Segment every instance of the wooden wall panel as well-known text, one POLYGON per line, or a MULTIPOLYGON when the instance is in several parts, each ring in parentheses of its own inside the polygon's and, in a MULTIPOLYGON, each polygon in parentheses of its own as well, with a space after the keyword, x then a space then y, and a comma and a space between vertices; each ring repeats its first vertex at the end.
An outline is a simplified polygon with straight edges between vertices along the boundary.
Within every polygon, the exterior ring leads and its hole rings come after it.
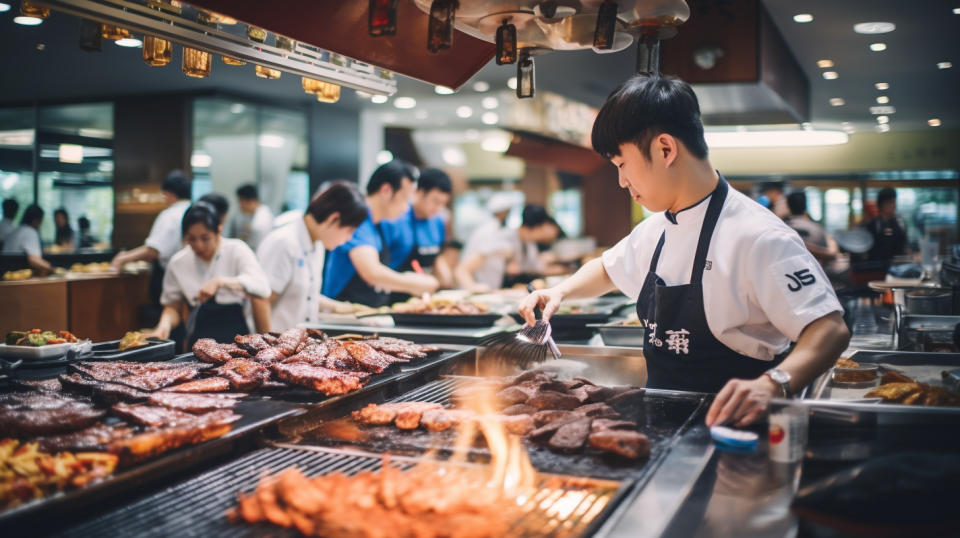
POLYGON ((66 309, 67 295, 67 281, 41 281, 10 282, 0 283, 0 334, 4 335, 11 330, 28 330, 34 328, 49 330, 68 330, 68 322, 66 309))
POLYGON ((140 329, 139 312, 140 306, 148 303, 149 272, 136 275, 124 275, 117 277, 78 279, 69 281, 68 296, 64 310, 69 312, 69 325, 72 332, 80 337, 89 338, 96 342, 120 339, 126 331, 140 329))
POLYGON ((612 246, 625 236, 631 231, 631 205, 632 201, 628 193, 619 187, 617 169, 612 165, 600 167, 592 174, 583 178, 582 184, 583 192, 584 234, 595 237, 599 246, 612 246))

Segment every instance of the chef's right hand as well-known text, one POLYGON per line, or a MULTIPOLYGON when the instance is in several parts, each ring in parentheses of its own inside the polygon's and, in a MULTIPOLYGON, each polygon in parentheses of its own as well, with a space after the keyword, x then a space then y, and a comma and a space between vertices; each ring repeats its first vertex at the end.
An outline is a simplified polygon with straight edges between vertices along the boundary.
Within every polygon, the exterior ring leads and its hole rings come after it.
POLYGON ((534 314, 534 309, 539 307, 542 312, 542 319, 547 322, 557 310, 563 299, 563 294, 558 288, 549 288, 547 289, 534 291, 521 301, 518 307, 518 311, 529 326, 536 324, 536 318, 534 314))
POLYGON ((426 293, 432 293, 438 290, 440 286, 439 281, 431 275, 423 274, 412 272, 403 273, 410 278, 411 285, 415 287, 414 292, 410 295, 420 296, 426 293))
POLYGON ((142 335, 145 338, 157 338, 163 340, 168 340, 171 331, 169 327, 166 327, 161 325, 150 331, 143 332, 142 335))

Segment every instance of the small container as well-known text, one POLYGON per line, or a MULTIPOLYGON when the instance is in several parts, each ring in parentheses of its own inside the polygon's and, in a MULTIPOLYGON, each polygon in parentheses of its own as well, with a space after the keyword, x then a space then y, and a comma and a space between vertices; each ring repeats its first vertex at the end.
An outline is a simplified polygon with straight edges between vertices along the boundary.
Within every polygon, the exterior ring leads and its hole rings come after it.
POLYGON ((731 428, 724 426, 714 426, 710 428, 711 436, 714 441, 720 448, 731 451, 738 452, 752 452, 756 449, 759 438, 758 434, 751 431, 731 428))
POLYGON ((769 447, 768 451, 770 460, 785 463, 791 463, 801 461, 804 455, 807 439, 809 419, 809 411, 805 406, 792 404, 787 401, 771 402, 769 420, 769 447))
POLYGON ((875 364, 862 363, 858 366, 845 368, 839 367, 834 367, 831 372, 831 383, 836 386, 851 387, 868 387, 876 384, 879 377, 879 367, 875 364))

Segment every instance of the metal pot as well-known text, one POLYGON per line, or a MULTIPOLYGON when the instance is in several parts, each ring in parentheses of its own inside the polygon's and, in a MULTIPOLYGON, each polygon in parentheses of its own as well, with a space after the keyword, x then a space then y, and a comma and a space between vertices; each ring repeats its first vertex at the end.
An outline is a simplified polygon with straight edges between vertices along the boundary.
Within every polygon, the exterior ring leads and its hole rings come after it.
POLYGON ((905 303, 907 312, 911 314, 942 315, 950 315, 952 310, 952 294, 950 290, 946 289, 917 289, 909 291, 905 294, 905 303))

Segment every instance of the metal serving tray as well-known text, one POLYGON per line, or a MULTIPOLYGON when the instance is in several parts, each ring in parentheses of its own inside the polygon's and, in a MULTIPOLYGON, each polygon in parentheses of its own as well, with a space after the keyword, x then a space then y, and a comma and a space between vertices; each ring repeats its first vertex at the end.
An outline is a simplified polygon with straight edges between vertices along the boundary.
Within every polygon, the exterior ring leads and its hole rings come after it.
POLYGON ((611 346, 632 347, 643 347, 645 340, 645 331, 643 327, 639 326, 623 326, 621 321, 623 320, 604 324, 590 324, 586 326, 595 329, 598 331, 605 345, 611 346))
POLYGON ((401 327, 386 327, 357 324, 318 323, 303 326, 307 328, 320 330, 329 335, 351 334, 350 333, 366 335, 377 334, 383 336, 400 338, 410 340, 416 343, 471 345, 477 345, 483 340, 491 336, 512 330, 519 329, 519 326, 512 325, 485 327, 445 327, 433 326, 401 327))
POLYGON ((163 340, 155 338, 148 338, 146 346, 121 351, 117 348, 121 340, 117 340, 98 343, 93 345, 93 357, 85 360, 119 360, 145 362, 167 360, 175 356, 174 340, 163 340))

